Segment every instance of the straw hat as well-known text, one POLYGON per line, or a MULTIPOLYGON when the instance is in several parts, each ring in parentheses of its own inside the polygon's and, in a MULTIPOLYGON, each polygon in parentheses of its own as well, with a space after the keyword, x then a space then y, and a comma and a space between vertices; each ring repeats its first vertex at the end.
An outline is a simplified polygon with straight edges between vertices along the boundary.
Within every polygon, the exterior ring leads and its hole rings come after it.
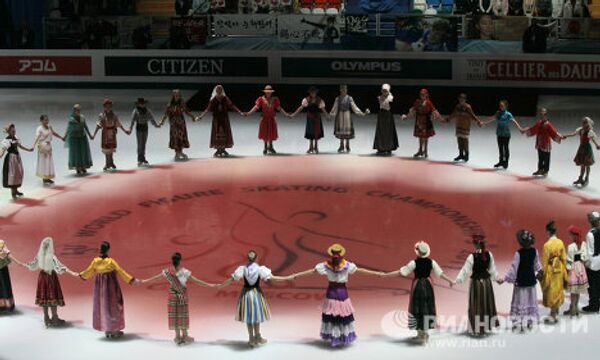
POLYGON ((333 256, 334 253, 338 253, 340 256, 344 256, 346 252, 346 249, 340 244, 337 243, 332 245, 327 249, 327 253, 331 256, 333 256))
POLYGON ((425 258, 429 257, 430 253, 430 247, 426 242, 422 241, 415 243, 415 252, 417 256, 421 258, 425 258))

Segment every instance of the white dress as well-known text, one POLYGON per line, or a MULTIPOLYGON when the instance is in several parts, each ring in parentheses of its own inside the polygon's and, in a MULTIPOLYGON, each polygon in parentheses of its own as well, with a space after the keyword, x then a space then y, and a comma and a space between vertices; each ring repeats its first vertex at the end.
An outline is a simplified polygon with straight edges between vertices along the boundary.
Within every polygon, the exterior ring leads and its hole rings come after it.
POLYGON ((52 153, 52 148, 53 132, 51 126, 47 129, 42 126, 39 126, 36 131, 36 137, 38 140, 37 144, 38 154, 37 166, 36 175, 43 179, 53 179, 55 176, 55 172, 52 153))

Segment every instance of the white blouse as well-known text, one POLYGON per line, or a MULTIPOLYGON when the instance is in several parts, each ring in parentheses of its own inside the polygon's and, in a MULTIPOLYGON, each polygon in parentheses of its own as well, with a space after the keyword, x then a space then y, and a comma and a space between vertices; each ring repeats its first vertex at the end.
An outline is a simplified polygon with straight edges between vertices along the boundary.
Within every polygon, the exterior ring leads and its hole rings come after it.
POLYGON ((52 142, 53 136, 52 128, 50 127, 47 129, 42 126, 38 126, 36 130, 36 139, 37 137, 39 143, 46 143, 48 144, 52 142))
MULTIPOLYGON (((406 277, 412 273, 416 268, 416 264, 415 260, 412 260, 406 265, 400 269, 400 274, 405 277, 406 277)), ((435 260, 432 260, 432 269, 434 273, 437 277, 441 277, 443 271, 440 266, 439 266, 435 260)))
POLYGON ((238 281, 245 278, 249 285, 253 285, 257 282, 259 278, 262 280, 268 280, 272 278, 272 270, 264 266, 261 266, 255 263, 245 266, 240 266, 236 269, 232 275, 233 280, 238 281))
MULTIPOLYGON (((456 283, 460 284, 465 282, 472 274, 474 262, 474 257, 471 253, 467 258, 463 267, 457 276, 456 283)), ((498 275, 494 259, 492 253, 488 252, 490 258, 490 262, 487 270, 490 275, 491 279, 494 280, 498 279, 498 275)))
POLYGON ((567 262, 566 266, 567 270, 571 270, 575 259, 575 255, 580 255, 581 260, 584 264, 588 261, 587 245, 584 240, 579 248, 578 248, 576 243, 572 243, 568 245, 567 250, 567 262))
POLYGON ((394 96, 390 93, 384 99, 382 95, 378 96, 378 100, 380 105, 380 109, 386 110, 390 110, 391 108, 391 104, 393 101, 394 96))
MULTIPOLYGON (((183 287, 186 287, 187 282, 192 275, 191 271, 185 268, 181 267, 177 272, 175 275, 176 276, 183 287)), ((163 276, 166 277, 169 271, 170 270, 167 269, 163 270, 163 276)))
POLYGON ((4 138, 0 143, 0 148, 1 146, 4 150, 8 150, 13 144, 17 144, 17 145, 21 143, 19 139, 18 138, 14 139, 16 140, 4 138))
POLYGON ((51 274, 53 270, 58 274, 64 274, 67 270, 66 266, 61 263, 56 256, 53 256, 51 263, 49 268, 42 268, 46 266, 40 263, 37 255, 34 260, 26 265, 30 271, 34 271, 38 269, 45 272, 51 274))
MULTIPOLYGON (((309 105, 308 99, 306 98, 305 97, 302 101, 301 106, 304 108, 308 107, 309 105)), ((323 109, 325 108, 325 104, 323 100, 321 100, 319 104, 319 109, 323 109)))
POLYGON ((328 266, 326 262, 320 263, 315 266, 315 269, 318 274, 327 276, 329 282, 342 283, 346 283, 348 280, 348 276, 356 272, 358 268, 354 263, 347 261, 345 266, 341 270, 335 271, 328 266))

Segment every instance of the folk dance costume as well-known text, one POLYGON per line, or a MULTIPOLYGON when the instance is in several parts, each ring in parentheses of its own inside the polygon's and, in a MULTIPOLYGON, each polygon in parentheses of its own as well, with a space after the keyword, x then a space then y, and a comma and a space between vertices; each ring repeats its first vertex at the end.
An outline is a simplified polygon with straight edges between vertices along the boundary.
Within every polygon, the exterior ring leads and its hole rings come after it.
POLYGON ((568 282, 566 290, 568 293, 575 294, 583 294, 587 292, 588 286, 588 280, 586 272, 585 264, 587 261, 587 245, 585 241, 580 242, 582 243, 572 242, 567 248, 566 268, 568 272, 568 282))
POLYGON ((355 135, 355 132, 352 119, 352 112, 359 115, 363 116, 365 115, 355 103, 352 97, 348 95, 336 97, 330 115, 335 117, 334 136, 341 140, 354 139, 355 135))
POLYGON ((592 142, 592 139, 597 139, 595 132, 591 128, 586 131, 583 127, 579 127, 575 132, 580 138, 580 144, 575 157, 574 161, 577 166, 592 166, 595 162, 593 150, 591 142, 592 142))
POLYGON ((24 174, 23 164, 19 152, 20 141, 16 136, 8 135, 0 144, 2 148, 6 153, 3 165, 3 187, 6 188, 17 189, 22 185, 24 174))
POLYGON ((137 157, 138 165, 148 165, 148 162, 145 156, 149 130, 149 122, 155 127, 158 128, 159 124, 157 123, 153 114, 150 109, 145 106, 147 102, 144 98, 138 98, 136 104, 136 108, 132 111, 130 127, 129 128, 131 132, 135 123, 136 130, 137 152, 137 157))
POLYGON ((9 270, 9 266, 11 262, 10 255, 10 250, 6 246, 3 240, 0 240, 0 312, 12 312, 15 307, 14 297, 12 287, 11 279, 9 270))
POLYGON ((259 133, 258 138, 266 142, 271 142, 278 139, 278 131, 275 117, 277 112, 280 108, 280 101, 278 97, 267 98, 266 96, 261 96, 256 100, 255 105, 257 107, 261 110, 261 119, 259 127, 259 133))
POLYGON ((54 254, 54 246, 51 238, 47 238, 43 240, 38 253, 34 260, 26 265, 30 271, 40 270, 37 287, 35 304, 41 307, 51 307, 64 306, 65 304, 58 276, 68 271, 65 265, 62 264, 54 254))
POLYGON ((116 169, 114 162, 113 155, 116 151, 117 147, 117 136, 118 128, 122 128, 122 125, 116 114, 111 110, 109 111, 103 111, 99 116, 97 124, 97 128, 101 129, 101 146, 102 152, 106 157, 106 162, 104 170, 112 169, 116 169))
POLYGON ((538 152, 538 169, 533 175, 547 175, 550 168, 550 163, 552 140, 560 144, 562 137, 555 128, 548 120, 543 119, 538 121, 535 125, 526 130, 527 136, 536 136, 536 143, 535 147, 538 152))
POLYGON ((318 140, 323 138, 323 127, 321 115, 325 108, 325 102, 318 96, 313 97, 315 98, 307 97, 302 100, 301 107, 306 109, 307 114, 305 134, 304 137, 309 140, 318 140))
POLYGON ((46 128, 41 125, 36 130, 36 134, 38 154, 37 160, 36 175, 46 182, 55 178, 55 170, 52 151, 53 129, 50 127, 46 128))
POLYGON ((465 104, 458 103, 455 107, 453 111, 449 116, 448 121, 454 120, 456 125, 455 135, 457 139, 459 154, 454 160, 455 161, 465 160, 465 162, 469 161, 469 140, 471 125, 472 122, 476 122, 481 127, 481 122, 474 113, 470 104, 464 103, 465 104))
POLYGON ((426 139, 435 136, 435 132, 433 123, 432 119, 433 115, 436 111, 435 106, 432 101, 428 98, 425 100, 417 99, 414 103, 411 109, 415 115, 415 124, 414 129, 413 136, 422 139, 426 139))
POLYGON ((89 143, 88 139, 91 135, 85 120, 84 116, 79 114, 79 106, 75 105, 73 114, 70 115, 65 137, 65 145, 69 150, 69 156, 68 165, 71 170, 76 169, 78 174, 85 173, 85 170, 92 167, 93 165, 89 143))
POLYGON ((189 308, 187 282, 191 275, 191 271, 182 267, 177 271, 172 267, 169 268, 163 270, 162 274, 169 283, 169 294, 167 303, 168 307, 168 322, 169 330, 185 330, 189 329, 189 308))
POLYGON ((566 267, 566 253, 563 241, 554 235, 544 244, 542 258, 542 265, 543 277, 541 283, 543 294, 543 306, 554 309, 559 308, 564 302, 564 284, 568 282, 568 277, 566 267))
POLYGON ((377 149, 377 153, 390 154, 398 148, 399 146, 398 138, 393 115, 391 111, 391 104, 394 98, 390 91, 389 85, 386 84, 381 88, 388 91, 387 95, 383 95, 378 96, 379 106, 379 112, 377 118, 377 122, 373 149, 377 149))
POLYGON ((188 160, 188 156, 183 153, 183 149, 189 148, 190 146, 185 118, 186 113, 187 115, 192 116, 185 102, 181 97, 181 94, 179 90, 173 90, 172 97, 166 109, 160 124, 162 124, 166 117, 169 121, 169 148, 175 151, 175 161, 188 160))
POLYGON ((232 279, 236 281, 244 279, 244 286, 238 299, 236 315, 234 320, 248 324, 258 324, 270 320, 271 314, 266 298, 260 286, 260 281, 267 281, 272 278, 271 270, 265 266, 261 266, 255 263, 252 263, 246 266, 241 266, 236 269, 232 275, 232 279))
POLYGON ((213 116, 211 130, 210 146, 211 148, 224 151, 223 149, 232 148, 234 144, 230 122, 229 115, 228 115, 230 111, 234 111, 240 113, 240 111, 226 95, 225 96, 224 90, 222 96, 218 96, 213 89, 213 94, 210 100, 207 110, 212 112, 213 116))
POLYGON ((588 261, 586 265, 586 269, 589 285, 588 291, 589 297, 589 304, 581 310, 587 312, 592 312, 597 313, 600 309, 600 214, 594 211, 587 215, 592 227, 586 237, 588 261))

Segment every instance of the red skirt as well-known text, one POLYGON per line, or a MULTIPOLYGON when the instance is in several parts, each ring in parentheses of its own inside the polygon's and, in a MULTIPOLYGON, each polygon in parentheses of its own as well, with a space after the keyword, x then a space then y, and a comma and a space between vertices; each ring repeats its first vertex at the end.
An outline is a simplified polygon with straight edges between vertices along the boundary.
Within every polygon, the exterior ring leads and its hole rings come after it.
POLYGON ((49 307, 64 306, 65 304, 58 276, 54 270, 50 275, 44 271, 39 272, 35 304, 41 307, 49 307))
POLYGON ((277 125, 275 117, 267 116, 263 116, 260 123, 259 128, 259 139, 265 141, 273 141, 278 139, 278 134, 277 125))
POLYGON ((168 305, 168 325, 170 330, 187 330, 189 327, 189 320, 188 299, 187 288, 183 288, 183 294, 178 294, 170 290, 169 292, 168 305))

